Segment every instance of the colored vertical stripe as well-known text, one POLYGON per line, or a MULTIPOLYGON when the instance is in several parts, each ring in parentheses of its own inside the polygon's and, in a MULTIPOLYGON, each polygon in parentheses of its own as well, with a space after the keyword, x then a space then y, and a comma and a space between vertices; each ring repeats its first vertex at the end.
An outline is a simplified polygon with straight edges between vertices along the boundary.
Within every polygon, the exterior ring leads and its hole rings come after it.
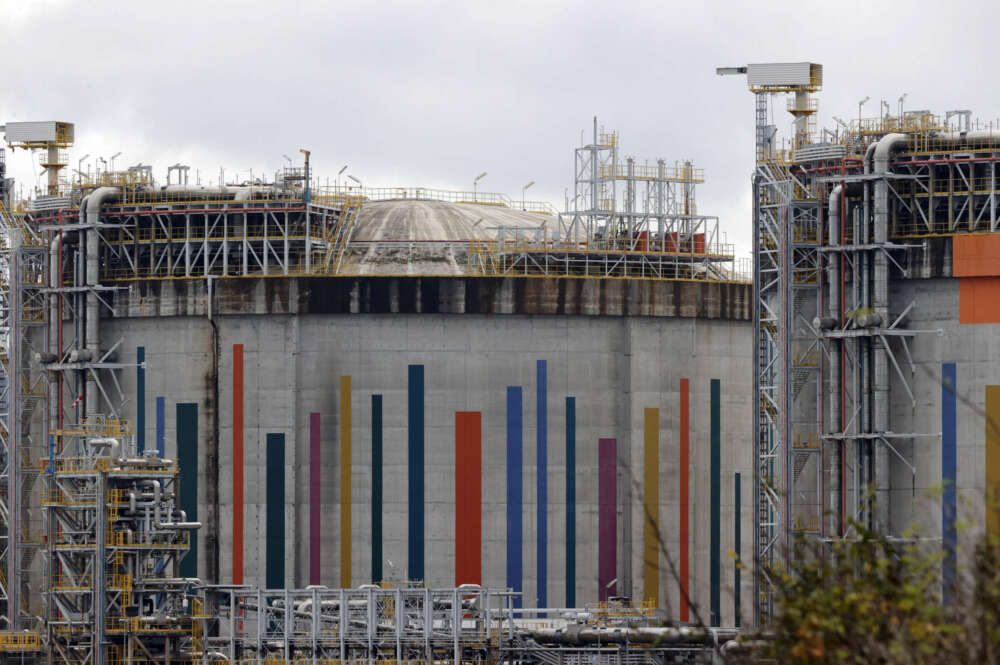
POLYGON ((146 432, 146 415, 145 411, 146 403, 145 376, 145 350, 144 346, 138 346, 136 353, 137 368, 136 373, 137 396, 136 415, 137 452, 139 456, 143 455, 145 450, 146 432))
POLYGON ((680 381, 679 454, 679 494, 679 576, 680 594, 679 611, 681 621, 686 622, 690 620, 689 595, 689 379, 683 377, 680 381))
POLYGON ((735 473, 734 478, 734 550, 735 554, 734 567, 734 623, 735 627, 741 626, 741 601, 740 597, 741 571, 741 473, 735 473))
POLYGON ((156 397, 156 445, 159 458, 165 458, 165 397, 156 397))
POLYGON ((341 508, 341 533, 340 542, 341 588, 352 588, 351 556, 352 550, 352 521, 351 517, 352 503, 352 431, 351 412, 352 408, 351 391, 351 376, 340 376, 340 433, 341 447, 340 470, 341 508))
POLYGON ((242 344, 233 344, 233 403, 232 408, 233 444, 232 455, 233 459, 232 488, 233 501, 232 546, 232 584, 242 584, 244 573, 244 348, 242 344))
POLYGON ((719 379, 711 379, 710 426, 711 430, 710 501, 710 626, 719 626, 721 617, 720 551, 721 543, 721 456, 720 394, 721 386, 719 379))
POLYGON ((644 599, 653 602, 653 607, 660 607, 659 589, 660 583, 659 567, 661 538, 660 533, 659 500, 659 408, 645 408, 644 413, 644 513, 643 517, 644 545, 644 599))
POLYGON ((382 581, 382 516, 383 482, 382 423, 382 395, 374 393, 371 397, 371 438, 372 460, 372 502, 371 506, 372 540, 371 558, 372 582, 377 583, 382 581))
POLYGON ((321 413, 310 413, 310 427, 309 431, 310 445, 309 494, 310 498, 309 515, 310 524, 309 543, 309 556, 310 564, 309 580, 311 585, 321 585, 321 539, 322 533, 321 488, 321 413))
POLYGON ((598 463, 598 568, 599 600, 606 601, 609 597, 617 595, 617 441, 612 438, 599 438, 598 463))
POLYGON ((538 360, 536 364, 536 523, 536 555, 537 607, 547 607, 547 440, 547 360, 538 360))
MULTIPOLYGON (((508 387, 506 404, 507 416, 507 445, 506 449, 507 465, 507 587, 516 592, 523 591, 522 578, 523 570, 522 551, 523 529, 522 520, 522 468, 523 464, 522 393, 521 387, 508 387)), ((521 607, 521 598, 517 596, 514 600, 515 607, 521 607)))
POLYGON ((285 588, 285 472, 284 461, 285 435, 281 433, 267 433, 266 438, 266 510, 265 579, 267 589, 285 588))
POLYGON ((424 580, 424 365, 409 365, 408 370, 408 489, 408 572, 410 580, 424 580))
MULTIPOLYGON (((198 521, 198 408, 196 403, 177 403, 176 408, 176 446, 178 459, 180 487, 179 491, 180 509, 185 512, 188 521, 198 521)), ((198 535, 196 530, 190 530, 190 550, 180 563, 180 577, 198 577, 198 535)))
POLYGON ((575 480, 576 464, 576 438, 575 397, 566 397, 565 405, 566 469, 566 508, 565 543, 566 559, 565 563, 566 581, 566 607, 571 608, 575 607, 576 571, 576 486, 575 480))
POLYGON ((988 536, 993 537, 1000 535, 1000 385, 986 385, 985 389, 986 431, 986 490, 987 530, 988 536))
POLYGON ((455 584, 481 584, 482 520, 482 417, 480 412, 456 412, 455 420, 455 584))
POLYGON ((956 400, 957 380, 956 364, 952 363, 942 363, 942 416, 942 483, 943 487, 942 506, 942 538, 944 553, 942 574, 943 596, 945 603, 950 603, 951 594, 955 581, 957 532, 955 524, 956 514, 957 450, 957 404, 956 400))

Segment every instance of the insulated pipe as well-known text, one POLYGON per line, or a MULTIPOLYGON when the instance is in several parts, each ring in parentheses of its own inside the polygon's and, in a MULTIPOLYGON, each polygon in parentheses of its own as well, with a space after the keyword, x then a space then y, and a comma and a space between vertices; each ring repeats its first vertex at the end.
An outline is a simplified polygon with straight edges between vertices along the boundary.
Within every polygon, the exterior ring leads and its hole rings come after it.
POLYGON ((735 629, 708 629, 693 627, 667 627, 607 628, 593 627, 581 624, 575 624, 563 629, 540 629, 529 631, 528 635, 537 642, 542 643, 574 645, 584 645, 602 643, 614 644, 639 643, 669 644, 673 643, 702 644, 727 641, 736 638, 739 631, 735 629))
MULTIPOLYGON (((99 187, 87 199, 85 208, 88 228, 86 228, 86 262, 85 285, 92 288, 99 284, 98 270, 99 236, 96 226, 99 222, 101 206, 104 202, 115 200, 119 197, 119 189, 115 187, 99 187)), ((89 290, 86 296, 86 348, 94 359, 99 358, 99 312, 98 298, 95 291, 89 290)), ((88 416, 97 413, 97 387, 93 372, 87 372, 85 399, 88 416)), ((81 203, 81 210, 85 207, 81 203)))
MULTIPOLYGON (((834 442, 831 458, 831 471, 829 475, 829 533, 841 535, 840 520, 841 488, 842 441, 838 440, 834 442)), ((840 389, 843 378, 841 374, 839 347, 843 341, 836 341, 834 352, 830 354, 829 395, 829 420, 828 431, 833 434, 842 432, 840 396, 840 389)), ((828 254, 828 285, 829 289, 828 316, 835 321, 838 328, 840 321, 840 291, 841 283, 839 254, 828 254)), ((836 185, 831 192, 828 204, 828 243, 831 247, 840 245, 840 211, 844 188, 840 185, 836 185)))
MULTIPOLYGON (((873 340, 874 373, 873 432, 879 434, 889 432, 889 379, 888 352, 882 340, 873 340)), ((875 501, 874 528, 878 533, 889 534, 890 499, 889 452, 885 443, 875 441, 873 479, 875 487, 875 501)), ((885 250, 875 250, 872 292, 872 301, 874 312, 884 322, 889 320, 888 303, 888 264, 885 250)), ((887 244, 889 216, 888 181, 883 177, 874 182, 874 245, 887 244)), ((905 134, 892 133, 886 135, 879 140, 874 151, 873 170, 874 175, 886 175, 889 171, 889 159, 893 150, 903 146, 909 140, 905 134)))

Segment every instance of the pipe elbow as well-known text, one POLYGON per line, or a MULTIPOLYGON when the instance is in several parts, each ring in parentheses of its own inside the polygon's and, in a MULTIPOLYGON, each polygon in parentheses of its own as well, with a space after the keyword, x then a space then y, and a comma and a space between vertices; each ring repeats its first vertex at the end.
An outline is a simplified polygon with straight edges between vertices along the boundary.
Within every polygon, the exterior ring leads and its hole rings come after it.
POLYGON ((874 172, 880 174, 888 172, 888 162, 892 151, 910 139, 907 135, 898 133, 891 133, 884 136, 875 144, 874 157, 874 172))

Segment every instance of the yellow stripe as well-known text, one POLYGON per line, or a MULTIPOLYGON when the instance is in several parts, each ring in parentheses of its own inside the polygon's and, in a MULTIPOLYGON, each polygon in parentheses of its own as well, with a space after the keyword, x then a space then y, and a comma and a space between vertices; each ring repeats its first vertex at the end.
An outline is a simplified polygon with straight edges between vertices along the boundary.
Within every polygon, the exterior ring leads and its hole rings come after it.
POLYGON ((986 448, 985 453, 986 479, 987 533, 994 538, 1000 535, 1000 492, 1000 385, 986 385, 985 389, 986 431, 986 448))
POLYGON ((643 516, 644 532, 644 599, 653 603, 654 607, 660 607, 659 590, 659 564, 661 539, 659 517, 659 408, 645 408, 644 415, 644 512, 643 516))
POLYGON ((341 549, 340 553, 341 565, 341 588, 352 588, 351 561, 351 473, 352 469, 351 446, 351 376, 342 376, 340 382, 340 399, 341 479, 341 549))

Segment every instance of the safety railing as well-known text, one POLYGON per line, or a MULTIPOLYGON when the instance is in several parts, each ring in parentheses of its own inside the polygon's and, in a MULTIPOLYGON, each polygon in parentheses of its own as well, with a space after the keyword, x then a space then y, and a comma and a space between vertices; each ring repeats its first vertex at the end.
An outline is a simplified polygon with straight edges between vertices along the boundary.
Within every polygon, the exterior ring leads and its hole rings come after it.
POLYGON ((671 166, 664 166, 661 171, 659 165, 640 164, 633 164, 630 173, 628 165, 619 163, 615 166, 601 166, 600 173, 602 178, 629 179, 654 180, 667 182, 704 183, 704 169, 682 164, 671 166))
POLYGON ((37 633, 21 631, 0 631, 0 652, 23 652, 40 650, 42 645, 41 638, 37 633))

